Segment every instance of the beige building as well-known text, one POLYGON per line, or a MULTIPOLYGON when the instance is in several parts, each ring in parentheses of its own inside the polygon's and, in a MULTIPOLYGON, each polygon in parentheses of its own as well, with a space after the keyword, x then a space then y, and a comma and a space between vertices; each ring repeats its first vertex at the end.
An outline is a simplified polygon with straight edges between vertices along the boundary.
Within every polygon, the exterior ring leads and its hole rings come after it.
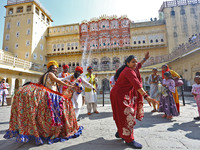
POLYGON ((199 71, 198 53, 200 27, 198 21, 200 18, 200 2, 193 0, 164 2, 159 11, 160 19, 152 19, 149 21, 136 23, 129 20, 126 15, 121 17, 104 15, 97 18, 93 18, 88 21, 84 20, 81 24, 77 23, 57 26, 51 26, 52 20, 50 15, 38 0, 7 0, 4 31, 3 50, 0 51, 0 78, 6 78, 12 88, 9 90, 12 92, 17 88, 27 81, 37 82, 40 76, 46 69, 46 63, 50 60, 56 60, 59 64, 59 72, 61 72, 63 63, 70 65, 70 72, 74 71, 76 66, 83 66, 86 71, 85 66, 92 65, 94 69, 94 73, 98 75, 98 84, 102 87, 103 82, 106 83, 106 89, 109 89, 109 79, 122 64, 129 55, 136 55, 139 61, 143 59, 145 52, 149 51, 152 57, 146 62, 141 70, 144 85, 148 85, 147 81, 153 67, 158 67, 160 72, 161 65, 168 62, 170 67, 176 71, 186 79, 189 86, 193 83, 194 72, 199 71))

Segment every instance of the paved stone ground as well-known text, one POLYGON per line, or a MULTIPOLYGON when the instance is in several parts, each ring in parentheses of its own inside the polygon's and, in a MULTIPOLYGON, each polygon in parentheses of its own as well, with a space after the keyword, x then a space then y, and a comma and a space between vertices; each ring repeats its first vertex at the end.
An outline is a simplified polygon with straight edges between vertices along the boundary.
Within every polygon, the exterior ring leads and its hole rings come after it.
MULTIPOLYGON (((4 139, 3 136, 9 125, 10 110, 10 106, 0 107, 0 148, 1 150, 5 149, 10 150, 15 149, 24 150, 28 149, 35 150, 45 150, 49 149, 54 150, 105 150, 127 150, 132 149, 123 143, 125 142, 120 139, 116 139, 114 135, 116 131, 116 127, 114 122, 112 118, 112 112, 111 107, 108 103, 103 107, 102 105, 98 105, 98 109, 101 114, 93 114, 90 116, 86 116, 86 106, 83 107, 81 112, 79 124, 80 125, 84 126, 83 134, 79 138, 73 139, 67 140, 69 141, 55 143, 51 145, 45 144, 40 146, 36 146, 34 141, 27 143, 16 143, 14 138, 7 140, 4 139)), ((145 116, 142 122, 138 121, 134 131, 135 136, 135 140, 139 142, 143 145, 143 150, 172 150, 177 149, 182 150, 186 149, 193 150, 200 150, 200 121, 194 121, 193 118, 197 116, 197 109, 196 104, 192 97, 186 97, 186 105, 181 107, 181 115, 171 120, 161 118, 161 113, 151 113, 152 108, 146 104, 144 106, 145 112, 145 116)))

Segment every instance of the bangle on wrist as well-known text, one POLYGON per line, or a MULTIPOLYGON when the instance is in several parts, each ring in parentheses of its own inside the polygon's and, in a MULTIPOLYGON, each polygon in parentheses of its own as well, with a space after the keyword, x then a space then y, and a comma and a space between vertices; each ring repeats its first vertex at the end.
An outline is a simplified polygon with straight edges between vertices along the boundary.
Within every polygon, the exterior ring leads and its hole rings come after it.
POLYGON ((145 93, 141 96, 143 96, 146 101, 148 96, 150 96, 146 93, 145 93))

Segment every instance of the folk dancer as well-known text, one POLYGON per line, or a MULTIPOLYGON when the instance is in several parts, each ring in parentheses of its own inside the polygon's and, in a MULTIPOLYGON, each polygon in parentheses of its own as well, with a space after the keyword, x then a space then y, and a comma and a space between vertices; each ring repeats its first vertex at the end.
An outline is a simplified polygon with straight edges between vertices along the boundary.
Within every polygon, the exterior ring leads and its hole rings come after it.
POLYGON ((79 120, 78 116, 79 116, 82 105, 83 100, 82 96, 83 86, 86 87, 90 88, 94 90, 96 90, 96 88, 91 84, 84 79, 81 75, 83 72, 83 68, 79 66, 78 65, 75 69, 75 70, 74 74, 72 74, 68 76, 65 78, 64 79, 68 80, 72 83, 70 84, 76 84, 78 88, 78 90, 75 90, 75 91, 69 87, 70 88, 66 87, 65 86, 66 90, 63 91, 63 94, 69 97, 71 97, 71 98, 76 115, 77 120, 79 120))

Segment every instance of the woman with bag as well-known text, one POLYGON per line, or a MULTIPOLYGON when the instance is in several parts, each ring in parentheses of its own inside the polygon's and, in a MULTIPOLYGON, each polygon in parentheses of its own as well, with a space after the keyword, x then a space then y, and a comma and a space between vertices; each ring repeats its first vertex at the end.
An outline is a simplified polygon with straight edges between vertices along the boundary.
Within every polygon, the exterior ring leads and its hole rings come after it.
POLYGON ((181 79, 180 75, 176 72, 174 70, 170 70, 167 64, 166 64, 162 66, 162 77, 164 80, 164 73, 166 72, 170 72, 172 77, 173 78, 175 82, 175 87, 176 85, 175 89, 175 93, 171 93, 173 94, 173 97, 175 101, 178 112, 179 113, 180 113, 180 109, 179 98, 178 93, 177 86, 182 86, 183 85, 183 81, 181 79))

